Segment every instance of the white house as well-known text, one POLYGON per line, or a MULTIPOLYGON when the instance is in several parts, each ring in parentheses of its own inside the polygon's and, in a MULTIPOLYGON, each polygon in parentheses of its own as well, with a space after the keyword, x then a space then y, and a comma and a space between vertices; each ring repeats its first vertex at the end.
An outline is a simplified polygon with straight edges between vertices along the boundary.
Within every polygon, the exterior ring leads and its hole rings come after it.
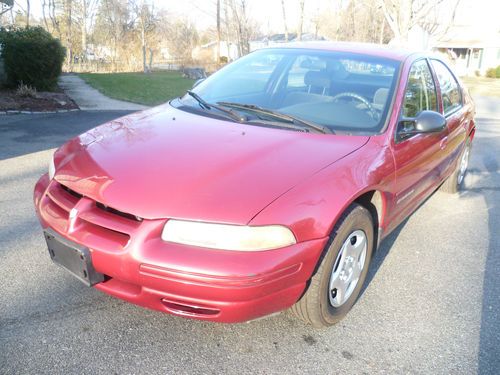
POLYGON ((461 26, 454 26, 447 30, 446 35, 440 38, 436 38, 430 35, 424 30, 418 26, 410 30, 407 44, 411 47, 416 49, 431 50, 443 54, 454 68, 458 75, 464 76, 479 74, 484 75, 487 69, 491 68, 495 68, 500 65, 500 31, 488 33, 478 30, 477 26, 463 25, 461 26))
MULTIPOLYGON (((279 46, 286 42, 285 34, 274 34, 257 40, 250 41, 250 51, 268 47, 279 46)), ((326 40, 324 37, 316 35, 312 33, 303 33, 302 36, 301 41, 322 41, 326 40)), ((298 42, 297 33, 289 33, 288 38, 288 42, 298 42)))
POLYGON ((446 37, 433 43, 433 49, 443 52, 447 52, 450 56, 456 72, 460 75, 474 75, 477 71, 483 76, 487 69, 496 67, 500 65, 500 32, 485 35, 476 33, 468 27, 455 27, 448 33, 446 37))
MULTIPOLYGON (((217 41, 213 41, 206 44, 194 48, 192 52, 192 56, 194 60, 203 60, 207 58, 211 59, 212 62, 217 60, 217 41)), ((237 44, 227 41, 220 41, 220 55, 221 59, 227 59, 228 62, 235 60, 239 57, 239 53, 237 44)))

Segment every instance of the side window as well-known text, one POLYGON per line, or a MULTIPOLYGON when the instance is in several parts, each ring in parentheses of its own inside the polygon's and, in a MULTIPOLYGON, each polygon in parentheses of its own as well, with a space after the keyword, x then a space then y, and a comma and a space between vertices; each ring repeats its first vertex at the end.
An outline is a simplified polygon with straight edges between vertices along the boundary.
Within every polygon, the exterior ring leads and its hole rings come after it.
POLYGON ((441 93, 443 102, 443 108, 445 116, 449 114, 462 106, 462 100, 461 91, 458 83, 448 68, 441 62, 437 60, 432 60, 432 64, 434 68, 441 89, 441 93))
POLYGON ((403 116, 411 118, 416 116, 424 110, 438 111, 436 89, 433 78, 426 60, 420 60, 414 63, 410 71, 406 90, 404 99, 403 112, 403 116))

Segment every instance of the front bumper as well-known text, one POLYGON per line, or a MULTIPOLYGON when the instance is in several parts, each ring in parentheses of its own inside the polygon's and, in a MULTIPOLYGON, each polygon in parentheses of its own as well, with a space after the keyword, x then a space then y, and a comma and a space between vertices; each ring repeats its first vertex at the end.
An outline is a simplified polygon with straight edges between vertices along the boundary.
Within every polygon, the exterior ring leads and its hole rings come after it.
POLYGON ((50 228, 66 239, 89 248, 95 270, 106 275, 105 281, 95 285, 97 289, 114 296, 141 306, 185 317, 222 322, 243 322, 286 309, 295 303, 301 296, 328 238, 308 241, 284 248, 259 252, 238 252, 204 249, 161 241, 161 232, 166 220, 148 220, 136 221, 112 211, 104 211, 101 205, 85 197, 63 190, 57 181, 49 181, 48 176, 44 174, 36 184, 34 195, 36 211, 43 228, 50 228))

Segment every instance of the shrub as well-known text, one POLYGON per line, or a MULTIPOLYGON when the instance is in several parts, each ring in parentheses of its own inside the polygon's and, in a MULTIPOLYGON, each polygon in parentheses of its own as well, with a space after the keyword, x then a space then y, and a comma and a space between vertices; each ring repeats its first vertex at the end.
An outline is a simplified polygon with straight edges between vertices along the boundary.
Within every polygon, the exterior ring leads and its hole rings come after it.
POLYGON ((494 68, 490 68, 486 70, 486 72, 485 76, 489 78, 496 78, 496 69, 494 68))
POLYGON ((4 29, 0 29, 0 42, 2 45, 2 56, 4 60, 8 86, 17 87, 22 83, 38 90, 51 90, 55 88, 57 84, 57 80, 62 70, 62 66, 65 56, 65 49, 61 44, 59 40, 55 38, 41 27, 31 27, 8 30, 4 29))
POLYGON ((500 78, 500 64, 498 67, 497 65, 496 72, 496 78, 500 78))
POLYGON ((17 88, 15 94, 16 92, 16 96, 21 97, 28 97, 32 98, 36 97, 37 91, 36 89, 32 87, 21 82, 17 88))

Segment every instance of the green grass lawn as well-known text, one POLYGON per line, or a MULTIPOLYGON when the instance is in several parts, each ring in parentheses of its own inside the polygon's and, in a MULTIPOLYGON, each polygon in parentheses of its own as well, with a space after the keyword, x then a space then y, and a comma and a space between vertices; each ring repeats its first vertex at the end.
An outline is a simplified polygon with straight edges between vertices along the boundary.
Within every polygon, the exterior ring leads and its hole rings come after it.
POLYGON ((118 73, 98 74, 90 73, 80 74, 80 77, 90 85, 109 97, 146 105, 157 105, 165 102, 184 93, 187 89, 191 88, 194 82, 193 80, 182 77, 180 72, 176 72, 169 71, 165 72, 155 72, 147 74, 141 73, 118 73))
MULTIPOLYGON (((123 100, 146 105, 157 105, 165 102, 172 98, 179 96, 192 87, 194 80, 183 78, 179 72, 166 71, 164 72, 155 72, 147 74, 141 73, 112 73, 102 74, 86 73, 80 75, 86 82, 106 95, 112 98, 123 100)), ((463 77, 462 79, 469 89, 473 97, 476 96, 496 96, 500 97, 500 79, 480 77, 463 77)))
POLYGON ((500 78, 471 77, 461 77, 462 81, 466 84, 473 98, 476 96, 496 96, 500 97, 500 78))

